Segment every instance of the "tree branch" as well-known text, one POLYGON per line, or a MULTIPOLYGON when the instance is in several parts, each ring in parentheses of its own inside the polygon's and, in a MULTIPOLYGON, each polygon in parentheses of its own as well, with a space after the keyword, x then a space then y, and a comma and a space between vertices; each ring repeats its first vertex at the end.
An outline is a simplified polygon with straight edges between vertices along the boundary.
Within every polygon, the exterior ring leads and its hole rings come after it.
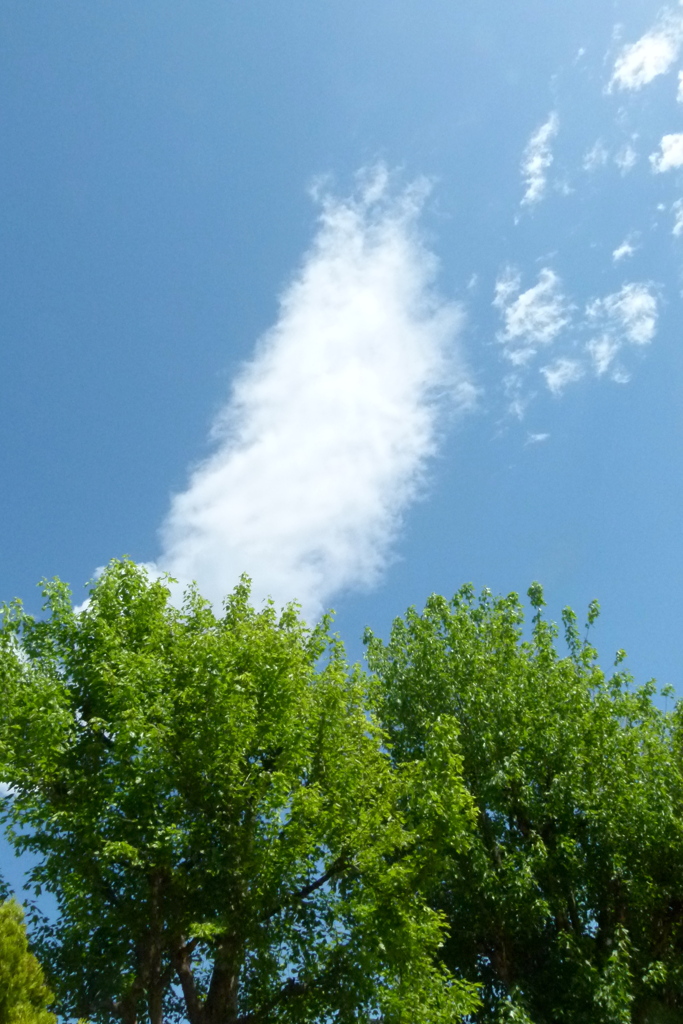
POLYGON ((289 979, 277 994, 267 1003, 258 1010, 242 1015, 237 1019, 236 1024, 260 1024, 271 1012, 277 1006, 283 1002, 300 995, 304 995, 308 991, 311 986, 309 983, 300 982, 294 979, 289 979))
POLYGON ((267 1022, 272 1011, 284 1002, 303 996, 339 975, 340 964, 334 961, 316 977, 308 981, 300 981, 291 977, 272 998, 259 1009, 240 1016, 234 1024, 262 1024, 263 1020, 267 1022))
POLYGON ((336 876, 343 873, 352 863, 347 854, 341 854, 333 863, 326 872, 314 881, 304 886, 290 895, 273 908, 263 914, 261 921, 265 923, 286 907, 306 898, 336 876))

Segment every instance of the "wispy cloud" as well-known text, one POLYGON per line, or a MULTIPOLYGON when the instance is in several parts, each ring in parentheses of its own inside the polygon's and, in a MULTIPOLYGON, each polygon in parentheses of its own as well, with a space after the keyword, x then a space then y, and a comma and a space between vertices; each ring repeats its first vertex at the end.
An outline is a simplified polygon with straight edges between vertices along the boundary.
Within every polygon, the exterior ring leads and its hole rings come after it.
POLYGON ((440 392, 461 408, 472 404, 474 391, 461 364, 456 343, 461 321, 461 309, 438 295, 433 284, 438 262, 420 239, 417 222, 427 192, 423 182, 395 195, 384 170, 369 176, 358 194, 345 200, 323 194, 318 234, 297 275, 281 299, 278 319, 234 384, 230 400, 216 427, 217 451, 192 473, 187 490, 175 497, 163 529, 162 566, 183 580, 196 579, 207 597, 219 602, 242 571, 252 575, 257 597, 272 596, 278 604, 297 598, 308 615, 316 615, 332 595, 347 588, 373 585, 387 562, 403 509, 420 490, 427 458, 435 451, 440 392))
POLYGON ((658 316, 658 302, 653 286, 648 283, 637 282, 625 284, 619 291, 593 301, 587 305, 587 315, 590 322, 603 322, 629 342, 636 345, 645 345, 650 343, 655 335, 658 316))
POLYGON ((595 372, 599 377, 609 371, 613 379, 622 383, 629 379, 624 369, 615 362, 624 345, 644 346, 650 344, 655 336, 659 313, 657 296, 652 284, 639 282, 626 284, 618 291, 589 303, 586 309, 587 324, 595 333, 586 346, 595 372))
POLYGON ((632 256, 636 252, 636 247, 631 239, 630 235, 617 247, 613 250, 612 255, 613 262, 617 263, 632 256))
POLYGON ((677 199, 672 206, 672 211, 674 215, 674 224, 672 230, 672 234, 676 237, 683 235, 683 199, 677 199))
POLYGON ((683 40, 683 14, 670 8, 664 10, 653 27, 635 42, 627 45, 622 49, 615 62, 608 90, 637 90, 648 84, 657 77, 668 72, 677 59, 683 40))
POLYGON ((569 322, 571 309, 563 293, 560 279, 556 273, 549 268, 544 268, 540 271, 537 284, 524 291, 520 291, 521 277, 518 271, 508 266, 499 277, 496 283, 493 304, 501 313, 504 326, 497 336, 500 343, 504 345, 506 357, 515 365, 522 365, 528 362, 540 348, 551 344, 569 322))
POLYGON ((603 334, 589 340, 586 348, 591 358, 594 370, 598 376, 602 376, 609 368, 612 364, 621 346, 618 340, 608 334, 603 334))
POLYGON ((634 147, 628 142, 618 150, 614 157, 614 162, 623 175, 627 174, 635 165, 638 159, 638 155, 634 147))
POLYGON ((502 386, 507 404, 507 412, 512 416, 521 421, 524 417, 528 406, 535 396, 535 392, 528 389, 523 368, 507 374, 503 377, 502 386))
POLYGON ((521 166, 522 176, 527 188, 522 199, 522 205, 532 205, 540 201, 545 195, 547 184, 547 173, 553 162, 551 143, 559 128, 559 120, 557 114, 553 111, 548 119, 531 137, 525 149, 521 166))
MULTIPOLYGON (((607 373, 614 382, 624 383, 631 379, 620 358, 628 346, 642 347, 651 343, 655 337, 659 314, 657 288, 650 282, 629 282, 617 291, 589 301, 582 312, 566 297, 558 276, 548 268, 542 269, 536 286, 520 292, 520 273, 510 266, 501 273, 496 284, 493 303, 500 311, 505 325, 496 337, 502 345, 506 361, 513 364, 514 370, 503 375, 502 386, 509 414, 522 421, 532 399, 536 396, 538 375, 552 395, 561 396, 566 389, 592 373, 599 377, 607 373)), ((618 249, 634 248, 627 239, 618 249)))
POLYGON ((663 136, 660 143, 660 151, 650 155, 650 162, 655 173, 661 173, 683 166, 683 133, 672 133, 663 136))
POLYGON ((592 172, 606 165, 609 158, 609 152, 602 141, 598 139, 591 148, 585 154, 582 165, 584 170, 588 172, 592 172))
POLYGON ((560 395, 569 384, 578 381, 584 374, 584 369, 579 360, 565 357, 559 357, 550 364, 543 366, 540 371, 545 378, 549 390, 556 395, 560 395))

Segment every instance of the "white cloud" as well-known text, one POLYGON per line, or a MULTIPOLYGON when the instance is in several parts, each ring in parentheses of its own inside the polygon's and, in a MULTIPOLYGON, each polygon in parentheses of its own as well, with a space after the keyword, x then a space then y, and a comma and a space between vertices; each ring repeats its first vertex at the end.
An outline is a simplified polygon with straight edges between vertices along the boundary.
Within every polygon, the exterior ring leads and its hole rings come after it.
POLYGON ((605 165, 609 158, 609 152, 602 141, 598 139, 591 148, 586 153, 583 160, 583 169, 588 172, 592 172, 605 165))
POLYGON ((521 421, 524 417, 527 408, 531 401, 535 396, 533 392, 530 392, 525 389, 525 383, 523 375, 517 369, 516 371, 504 375, 502 382, 503 389, 507 402, 507 410, 509 414, 521 421))
MULTIPOLYGON (((503 347, 506 361, 513 364, 513 370, 503 375, 502 386, 508 413, 522 421, 534 396, 534 375, 538 371, 553 395, 560 396, 568 386, 581 380, 592 370, 599 378, 608 373, 611 381, 624 384, 631 376, 619 359, 629 346, 643 347, 651 343, 655 337, 659 314, 657 288, 650 282, 631 282, 623 285, 619 290, 588 302, 582 315, 578 315, 575 306, 564 296, 558 276, 548 268, 541 270, 537 285, 520 293, 520 273, 508 266, 497 279, 493 304, 500 310, 505 326, 496 336, 503 347)), ((627 239, 615 252, 615 258, 623 258, 636 248, 627 239)), ((534 443, 535 435, 530 434, 526 443, 534 443)))
POLYGON ((519 293, 521 281, 521 275, 517 269, 508 264, 496 280, 493 304, 497 309, 504 310, 513 301, 513 297, 519 293))
POLYGON ((522 200, 522 205, 531 205, 540 201, 545 194, 547 182, 547 172, 553 162, 551 143, 559 128, 559 120, 557 114, 553 111, 548 119, 531 137, 526 147, 523 157, 521 167, 522 175, 526 185, 526 190, 522 200))
POLYGON ((544 432, 546 433, 529 433, 526 440, 525 445, 530 445, 542 443, 550 438, 550 433, 544 432))
POLYGON ((359 195, 345 200, 322 195, 319 232, 296 277, 281 298, 279 316, 236 381, 215 431, 219 449, 192 473, 187 490, 175 496, 162 530, 163 554, 158 563, 183 580, 196 579, 201 592, 217 604, 233 586, 241 571, 252 575, 256 599, 271 595, 278 605, 296 598, 309 616, 318 614, 331 595, 346 588, 373 585, 386 564, 404 507, 419 492, 427 458, 435 451, 440 391, 462 409, 472 404, 474 392, 460 363, 455 345, 461 321, 460 309, 434 292, 437 259, 423 246, 415 226, 427 191, 423 182, 393 197, 384 170, 369 176, 359 195))
POLYGON ((667 9, 660 16, 656 24, 635 42, 624 47, 616 60, 608 88, 611 92, 615 87, 622 90, 638 90, 658 76, 668 72, 677 59, 683 40, 683 17, 671 9, 667 9))
POLYGON ((623 286, 619 291, 595 300, 588 304, 586 312, 589 322, 605 324, 610 334, 638 346, 649 344, 654 338, 658 317, 658 309, 657 298, 651 285, 643 283, 630 283, 623 286))
POLYGON ((507 267, 496 281, 493 304, 501 313, 505 327, 496 337, 504 345, 507 358, 515 365, 525 365, 536 353, 538 348, 551 344, 570 321, 570 307, 563 294, 559 277, 550 268, 544 268, 540 271, 537 284, 520 293, 520 274, 513 268, 507 267))
POLYGON ((586 347, 592 361, 595 372, 598 376, 602 375, 609 369, 621 346, 619 342, 613 337, 608 334, 604 334, 590 340, 586 347))
POLYGON ((677 96, 676 98, 678 103, 683 103, 683 71, 678 71, 678 79, 677 96))
POLYGON ((560 395, 566 386, 579 380, 584 374, 584 369, 578 360, 562 357, 557 359, 552 363, 542 367, 540 371, 545 377, 548 388, 553 394, 560 395))
POLYGON ((619 367, 616 367, 613 371, 611 375, 611 379, 618 384, 624 384, 628 383, 631 379, 631 374, 619 367))
POLYGON ((630 378, 628 373, 615 361, 626 343, 640 347, 651 343, 655 336, 658 318, 658 301, 652 285, 643 283, 628 283, 617 292, 592 301, 586 308, 587 325, 597 332, 586 345, 595 373, 600 377, 609 371, 612 379, 619 383, 626 383, 630 378))
POLYGON ((624 259, 632 256, 637 249, 628 237, 619 246, 613 250, 612 255, 613 261, 616 263, 624 259))
POLYGON ((664 135, 661 140, 660 145, 661 152, 651 154, 649 159, 655 173, 662 173, 683 166, 683 133, 674 133, 664 135))
POLYGON ((627 143, 615 154, 614 161, 622 174, 628 173, 635 165, 639 156, 631 144, 627 143))
POLYGON ((675 237, 680 237, 683 233, 683 199, 677 199, 672 206, 672 211, 674 214, 674 224, 672 232, 675 237))

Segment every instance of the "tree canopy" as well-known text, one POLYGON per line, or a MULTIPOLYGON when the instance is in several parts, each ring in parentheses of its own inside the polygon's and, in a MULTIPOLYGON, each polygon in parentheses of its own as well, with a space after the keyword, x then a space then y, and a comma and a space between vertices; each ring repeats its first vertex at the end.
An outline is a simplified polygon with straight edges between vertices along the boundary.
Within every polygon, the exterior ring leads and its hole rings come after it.
POLYGON ((456 976, 481 983, 483 1002, 477 1021, 511 1020, 539 1024, 661 1024, 683 1020, 683 707, 667 713, 656 704, 654 683, 635 688, 629 675, 620 670, 604 674, 586 637, 599 611, 592 603, 583 640, 569 608, 563 613, 566 653, 557 652, 557 628, 542 618, 542 591, 536 584, 528 592, 535 609, 530 639, 523 639, 523 609, 516 595, 494 599, 486 590, 478 600, 471 587, 465 587, 450 601, 434 595, 421 614, 412 609, 394 624, 388 644, 367 632, 369 664, 377 676, 378 714, 389 736, 396 766, 422 759, 435 726, 444 715, 456 720, 465 782, 478 810, 474 843, 454 851, 449 868, 428 892, 432 906, 446 915, 450 931, 440 959, 456 976))
POLYGON ((113 562, 92 588, 86 609, 76 613, 67 587, 57 580, 45 585, 46 617, 33 619, 17 603, 5 609, 0 644, 3 714, 0 732, 2 779, 13 788, 4 812, 12 842, 38 857, 28 879, 37 893, 46 888, 57 900, 59 918, 36 935, 60 1013, 96 1021, 186 1019, 192 1024, 329 1021, 440 1022, 460 1019, 479 1004, 474 986, 451 975, 435 954, 443 937, 443 915, 425 902, 424 884, 441 873, 442 852, 467 846, 473 822, 472 803, 462 784, 457 744, 445 718, 423 747, 419 761, 395 769, 366 699, 366 677, 349 669, 327 623, 308 630, 292 606, 279 615, 271 605, 258 612, 250 606, 248 583, 241 582, 218 615, 192 590, 180 610, 170 603, 168 587, 129 561, 113 562))
MULTIPOLYGON (((103 1024, 184 1020, 192 1024, 370 1024, 674 1024, 683 1011, 683 703, 664 711, 654 683, 636 686, 617 655, 613 671, 604 672, 588 639, 599 609, 591 604, 584 634, 569 608, 563 614, 564 637, 544 616, 541 587, 529 589, 534 618, 528 627, 517 594, 497 598, 465 586, 450 600, 437 596, 395 621, 388 641, 366 633, 369 673, 348 666, 327 621, 309 629, 295 609, 254 608, 244 579, 217 614, 191 589, 181 609, 172 604, 166 583, 126 560, 112 563, 92 588, 87 606, 78 612, 64 583, 45 584, 45 615, 35 620, 16 603, 4 609, 0 634, 0 781, 12 787, 2 806, 5 824, 14 846, 34 854, 29 885, 54 894, 59 914, 31 932, 60 1014, 103 1024)), ((16 904, 3 904, 4 921, 23 957, 28 949, 16 904)), ((34 1005, 41 1024, 48 1024, 46 993, 34 1005)))

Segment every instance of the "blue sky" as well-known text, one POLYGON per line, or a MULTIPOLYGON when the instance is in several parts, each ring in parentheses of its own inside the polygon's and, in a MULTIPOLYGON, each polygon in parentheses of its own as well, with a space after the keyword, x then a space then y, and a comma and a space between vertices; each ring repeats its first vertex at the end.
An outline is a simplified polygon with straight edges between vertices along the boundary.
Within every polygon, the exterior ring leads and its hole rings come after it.
POLYGON ((56 574, 72 583, 78 601, 95 568, 124 553, 191 579, 217 601, 245 570, 254 576, 256 597, 299 598, 310 616, 331 605, 353 658, 366 623, 384 633, 393 617, 434 591, 450 594, 466 581, 504 593, 542 581, 553 618, 569 603, 581 614, 595 596, 604 608, 595 639, 606 664, 624 646, 634 675, 683 688, 681 660, 683 447, 681 304, 683 257, 683 5, 645 2, 573 3, 428 0, 177 1, 5 0, 0 11, 1 259, 0 489, 2 600, 18 596, 38 610, 37 580, 56 574))

